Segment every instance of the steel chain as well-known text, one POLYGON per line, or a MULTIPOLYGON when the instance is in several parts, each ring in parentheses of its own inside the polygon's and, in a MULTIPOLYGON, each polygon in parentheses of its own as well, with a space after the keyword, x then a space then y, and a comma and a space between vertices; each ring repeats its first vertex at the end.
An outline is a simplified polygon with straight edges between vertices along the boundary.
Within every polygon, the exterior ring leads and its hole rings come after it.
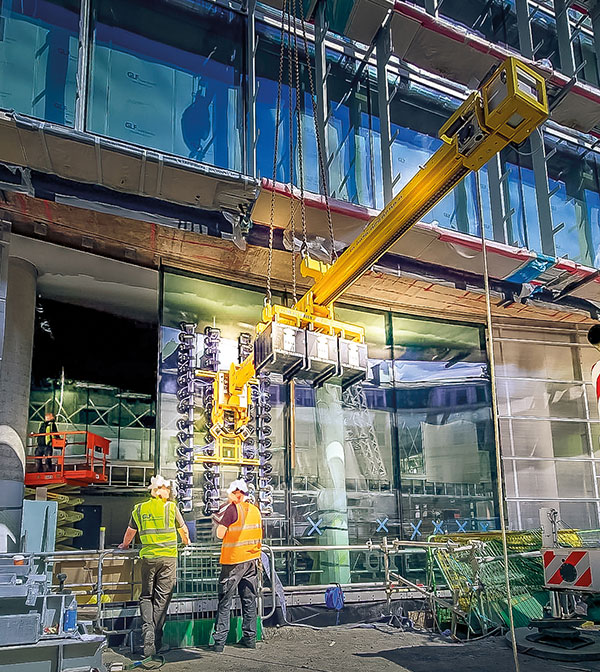
POLYGON ((271 188, 270 218, 267 275, 267 290, 265 300, 265 304, 270 304, 272 299, 271 283, 272 279, 272 270, 274 227, 275 195, 275 186, 277 175, 278 142, 281 107, 281 94, 283 74, 284 46, 284 39, 285 27, 283 17, 287 10, 288 0, 283 0, 281 33, 280 34, 280 49, 279 68, 278 87, 276 109, 276 118, 274 144, 273 173, 273 178, 271 188))
MULTIPOLYGON (((313 116, 317 146, 319 166, 320 180, 325 200, 327 219, 331 246, 330 259, 332 263, 337 259, 337 253, 335 249, 335 243, 333 225, 329 201, 327 179, 325 170, 326 166, 323 155, 323 149, 318 127, 317 114, 317 103, 313 76, 310 61, 310 57, 309 46, 306 31, 303 2, 300 0, 300 16, 304 48, 309 80, 310 94, 313 107, 313 116)), ((324 125, 323 132, 326 133, 325 123, 324 119, 324 125)))

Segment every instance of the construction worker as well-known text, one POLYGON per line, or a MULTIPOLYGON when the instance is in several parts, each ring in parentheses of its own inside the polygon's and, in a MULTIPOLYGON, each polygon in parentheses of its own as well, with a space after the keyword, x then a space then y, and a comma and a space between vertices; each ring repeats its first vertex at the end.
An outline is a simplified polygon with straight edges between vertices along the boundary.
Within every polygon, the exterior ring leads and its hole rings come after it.
POLYGON ((154 655, 162 649, 163 629, 172 595, 176 582, 177 556, 177 532, 185 546, 190 543, 189 532, 182 516, 175 502, 170 501, 171 491, 171 482, 159 475, 152 477, 149 487, 151 498, 144 502, 136 505, 133 509, 130 521, 119 548, 127 549, 138 532, 142 545, 140 552, 141 564, 141 583, 140 610, 142 621, 143 653, 146 657, 154 655))
POLYGON ((34 453, 36 457, 48 456, 47 460, 40 459, 36 460, 38 472, 49 471, 54 471, 53 462, 50 458, 53 454, 53 438, 52 433, 57 432, 57 428, 54 413, 48 412, 45 417, 38 430, 37 443, 34 453))
POLYGON ((220 561, 221 569, 218 587, 218 609, 215 625, 213 650, 218 653, 222 653, 229 632, 231 604, 236 592, 238 592, 242 603, 242 636, 241 645, 252 649, 256 647, 257 586, 258 578, 258 563, 261 553, 262 531, 262 523, 260 511, 256 506, 247 501, 248 487, 243 479, 232 481, 228 489, 228 504, 212 517, 216 525, 216 535, 222 542, 220 561))

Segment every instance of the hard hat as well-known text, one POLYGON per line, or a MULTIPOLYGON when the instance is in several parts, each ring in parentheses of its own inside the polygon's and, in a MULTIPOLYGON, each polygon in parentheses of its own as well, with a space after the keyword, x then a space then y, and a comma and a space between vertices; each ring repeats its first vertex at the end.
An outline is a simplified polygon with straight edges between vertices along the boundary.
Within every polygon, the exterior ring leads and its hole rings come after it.
POLYGON ((148 489, 151 490, 162 487, 171 488, 171 481, 164 478, 161 474, 156 476, 152 476, 148 489))
POLYGON ((229 495, 230 494, 237 490, 242 492, 247 495, 249 491, 248 486, 245 480, 241 479, 237 479, 232 482, 229 486, 227 491, 229 495))

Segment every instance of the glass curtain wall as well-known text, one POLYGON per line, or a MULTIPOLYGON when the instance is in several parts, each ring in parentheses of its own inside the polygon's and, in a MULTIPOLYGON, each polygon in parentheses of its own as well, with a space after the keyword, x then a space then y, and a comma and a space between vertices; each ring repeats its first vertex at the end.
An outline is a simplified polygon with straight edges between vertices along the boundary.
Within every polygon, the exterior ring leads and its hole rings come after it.
POLYGON ((569 8, 568 11, 571 26, 573 42, 572 42, 576 68, 585 63, 579 73, 579 78, 598 88, 600 82, 598 70, 598 63, 595 48, 595 43, 592 30, 592 25, 590 17, 573 8, 569 8))
MULTIPOLYGON (((438 139, 438 131, 460 104, 459 100, 447 94, 443 94, 419 83, 398 77, 390 82, 390 89, 394 94, 390 107, 392 141, 392 176, 394 184, 394 194, 398 193, 427 161, 443 142, 438 139)), ((480 236, 480 225, 476 212, 476 194, 474 177, 471 173, 458 186, 423 217, 423 221, 436 224, 442 227, 480 236)), ((484 201, 484 211, 489 212, 489 201, 484 201)))
MULTIPOLYGON (((519 44, 515 4, 515 0, 470 0, 466 2, 459 0, 445 0, 440 3, 440 13, 443 17, 459 23, 469 29, 481 35, 490 42, 507 45, 518 50, 519 44)), ((419 3, 423 6, 424 2, 419 3)))
MULTIPOLYGON (((256 27, 258 42, 255 61, 257 84, 256 109, 257 126, 259 130, 257 141, 257 168, 259 177, 273 179, 273 163, 281 36, 281 29, 258 21, 256 27)), ((299 34, 297 41, 292 40, 292 51, 298 50, 300 90, 300 100, 304 177, 304 188, 314 193, 319 193, 319 174, 312 101, 306 63, 306 56, 302 38, 299 34)), ((278 144, 277 182, 290 183, 290 100, 288 44, 288 37, 285 33, 283 73, 278 144)), ((291 109, 294 115, 292 125, 294 132, 292 139, 294 183, 299 187, 298 128, 295 114, 296 102, 296 78, 294 58, 292 64, 291 109)), ((312 49, 309 55, 310 63, 314 64, 314 53, 312 49)))
POLYGON ((76 77, 78 58, 78 29, 80 0, 4 0, 0 6, 0 107, 66 126, 73 126, 76 94, 76 77))
POLYGON ((552 153, 547 162, 553 223, 555 234, 554 238, 557 256, 566 257, 574 261, 590 266, 599 264, 600 224, 599 220, 600 204, 600 159, 595 152, 587 152, 582 148, 566 142, 558 142, 549 135, 545 139, 547 153, 552 153))
POLYGON ((508 325, 497 327, 495 341, 502 453, 505 468, 509 523, 513 529, 531 529, 539 526, 539 507, 550 506, 558 509, 565 525, 585 529, 595 529, 598 525, 598 488, 597 479, 600 474, 596 459, 600 456, 600 424, 594 389, 590 379, 591 366, 599 359, 597 350, 587 344, 586 331, 551 328, 530 330, 508 325))
POLYGON ((498 523, 494 487, 496 477, 489 377, 482 329, 474 326, 397 316, 393 316, 394 367, 393 371, 399 444, 403 522, 406 533, 415 538, 439 531, 449 532, 496 529, 498 523))
POLYGON ((326 159, 329 163, 330 189, 332 197, 373 208, 382 208, 384 204, 381 170, 381 150, 375 68, 367 67, 360 71, 356 58, 328 49, 326 55, 328 71, 327 90, 329 101, 329 119, 327 128, 330 156, 326 159))
POLYGON ((243 96, 245 19, 241 15, 204 0, 184 4, 159 1, 149 3, 142 0, 92 0, 93 38, 87 128, 92 132, 225 168, 241 171, 243 164, 244 101, 243 96))
MULTIPOLYGON (((386 536, 419 539, 431 534, 497 528, 497 512, 493 484, 495 479, 489 386, 480 328, 405 317, 341 306, 336 312, 338 319, 365 327, 369 367, 367 381, 342 391, 339 385, 327 383, 316 389, 298 375, 292 385, 274 382, 271 388, 273 446, 274 515, 266 519, 266 537, 272 545, 316 546, 360 544, 386 536)), ((200 333, 206 325, 221 329, 220 368, 227 368, 236 358, 239 333, 252 332, 263 307, 263 291, 169 272, 164 274, 161 328, 159 467, 163 473, 174 475, 177 426, 176 365, 179 325, 182 320, 196 322, 200 333)), ((383 576, 377 554, 363 550, 324 553, 308 551, 278 554, 278 568, 289 584, 315 585, 372 581, 383 576)), ((423 579, 425 557, 416 553, 406 557, 403 568, 423 579)), ((210 538, 210 520, 197 514, 196 528, 200 539, 210 538)), ((202 502, 202 469, 198 467, 195 476, 195 502, 202 502)), ((225 470, 221 487, 238 474, 236 468, 225 470)), ((195 427, 200 438, 206 423, 199 411, 195 427)), ((202 336, 197 337, 199 365, 203 351, 202 336)))
POLYGON ((500 155, 501 167, 505 177, 502 183, 508 211, 512 213, 507 219, 505 227, 506 242, 510 245, 517 247, 524 247, 532 250, 541 251, 541 240, 535 181, 532 165, 531 143, 527 140, 517 149, 510 147, 502 151, 500 155))
POLYGON ((28 432, 37 433, 46 413, 51 412, 55 415, 58 429, 68 431, 89 431, 110 440, 110 459, 114 461, 139 462, 153 462, 155 438, 155 403, 150 395, 120 389, 112 386, 79 381, 48 380, 31 388, 28 432))

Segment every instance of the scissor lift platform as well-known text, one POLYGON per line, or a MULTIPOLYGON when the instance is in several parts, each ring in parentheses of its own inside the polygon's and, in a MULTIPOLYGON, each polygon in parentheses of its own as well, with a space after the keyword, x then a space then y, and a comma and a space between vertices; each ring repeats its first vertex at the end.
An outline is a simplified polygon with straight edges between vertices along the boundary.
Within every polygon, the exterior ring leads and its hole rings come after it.
MULTIPOLYGON (((103 484, 108 482, 107 465, 110 443, 108 439, 87 431, 62 431, 49 434, 52 440, 53 455, 35 456, 31 455, 27 456, 26 461, 25 485, 29 487, 37 487, 51 485, 62 485, 85 486, 93 484, 103 484), (37 471, 40 459, 44 465, 47 460, 52 460, 54 471, 37 471)), ((48 436, 48 434, 30 434, 30 437, 48 436)))

